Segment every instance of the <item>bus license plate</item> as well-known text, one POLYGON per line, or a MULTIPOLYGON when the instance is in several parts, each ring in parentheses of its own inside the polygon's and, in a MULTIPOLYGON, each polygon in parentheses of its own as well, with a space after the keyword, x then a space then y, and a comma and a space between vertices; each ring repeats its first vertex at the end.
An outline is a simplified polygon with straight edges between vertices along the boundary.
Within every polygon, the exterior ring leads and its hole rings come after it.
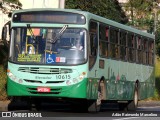
POLYGON ((38 87, 37 90, 39 92, 50 92, 50 88, 44 87, 38 87))

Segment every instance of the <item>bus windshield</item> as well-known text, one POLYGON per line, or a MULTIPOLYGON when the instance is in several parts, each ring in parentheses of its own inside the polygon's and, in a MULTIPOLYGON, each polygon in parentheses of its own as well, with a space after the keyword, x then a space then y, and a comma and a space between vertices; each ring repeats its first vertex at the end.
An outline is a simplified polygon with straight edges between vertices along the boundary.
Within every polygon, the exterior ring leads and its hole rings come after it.
POLYGON ((41 28, 21 27, 14 27, 12 31, 13 34, 12 37, 10 56, 9 59, 14 62, 18 63, 27 64, 64 64, 81 64, 85 62, 87 58, 86 49, 86 30, 81 28, 76 28, 72 29, 64 26, 65 27, 59 28, 41 28))

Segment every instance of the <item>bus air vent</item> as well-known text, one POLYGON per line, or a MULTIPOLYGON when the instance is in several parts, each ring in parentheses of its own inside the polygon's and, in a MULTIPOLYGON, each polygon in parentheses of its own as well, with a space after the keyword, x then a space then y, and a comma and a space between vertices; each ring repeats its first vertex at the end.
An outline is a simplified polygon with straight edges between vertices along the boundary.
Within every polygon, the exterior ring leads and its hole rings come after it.
POLYGON ((45 83, 63 83, 65 81, 48 81, 45 83))
POLYGON ((50 68, 36 67, 20 67, 19 66, 18 71, 23 72, 37 74, 63 74, 72 73, 73 72, 72 69, 62 68, 50 68))
POLYGON ((34 83, 42 83, 42 81, 32 80, 23 79, 27 82, 34 83))

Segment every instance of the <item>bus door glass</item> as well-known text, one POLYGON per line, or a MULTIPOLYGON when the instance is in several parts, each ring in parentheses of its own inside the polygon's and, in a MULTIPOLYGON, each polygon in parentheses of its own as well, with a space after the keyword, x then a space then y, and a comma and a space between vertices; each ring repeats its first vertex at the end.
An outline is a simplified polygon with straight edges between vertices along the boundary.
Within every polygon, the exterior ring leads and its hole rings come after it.
POLYGON ((90 50, 89 57, 89 68, 91 69, 95 63, 97 54, 98 42, 98 33, 97 35, 98 31, 97 28, 98 30, 97 23, 92 21, 91 21, 89 26, 90 30, 89 28, 90 40, 90 48, 89 52, 90 50))

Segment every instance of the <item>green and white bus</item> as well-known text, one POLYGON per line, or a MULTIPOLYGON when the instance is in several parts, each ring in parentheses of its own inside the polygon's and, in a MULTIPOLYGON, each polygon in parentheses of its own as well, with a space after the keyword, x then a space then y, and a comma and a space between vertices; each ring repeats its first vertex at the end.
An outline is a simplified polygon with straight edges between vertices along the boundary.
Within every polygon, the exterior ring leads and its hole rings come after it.
POLYGON ((117 102, 121 109, 135 110, 139 100, 145 99, 153 95, 155 86, 154 67, 154 51, 155 36, 130 27, 84 11, 69 9, 51 9, 31 9, 15 11, 12 15, 11 24, 10 45, 10 49, 7 74, 8 75, 7 86, 7 92, 8 96, 19 97, 38 102, 45 99, 39 99, 42 98, 53 98, 75 102, 76 101, 84 108, 90 111, 99 111, 103 101, 113 102, 117 102))

